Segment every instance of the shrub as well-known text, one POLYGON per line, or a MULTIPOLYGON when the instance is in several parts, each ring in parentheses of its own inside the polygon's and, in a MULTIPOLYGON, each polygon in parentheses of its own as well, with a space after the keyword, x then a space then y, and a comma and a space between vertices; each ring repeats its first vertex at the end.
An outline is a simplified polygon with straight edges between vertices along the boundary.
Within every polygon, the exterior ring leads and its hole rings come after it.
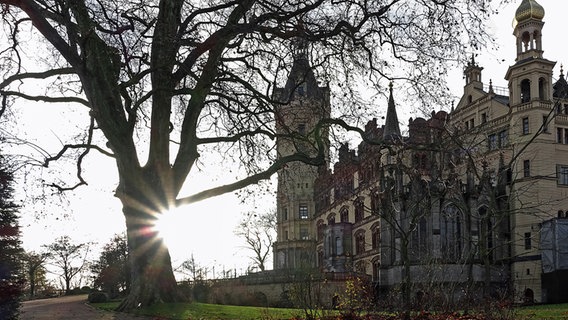
POLYGON ((96 291, 98 292, 91 292, 88 297, 88 301, 91 303, 101 303, 108 302, 108 296, 106 293, 96 291))

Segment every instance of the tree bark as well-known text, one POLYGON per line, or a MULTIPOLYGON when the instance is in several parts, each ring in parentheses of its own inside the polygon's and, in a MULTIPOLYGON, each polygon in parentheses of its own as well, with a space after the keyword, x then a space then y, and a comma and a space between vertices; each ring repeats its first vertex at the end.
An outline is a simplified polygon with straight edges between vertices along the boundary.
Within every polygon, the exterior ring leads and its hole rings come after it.
POLYGON ((117 309, 117 311, 127 311, 137 308, 151 305, 157 303, 162 303, 186 301, 187 299, 180 294, 177 289, 177 283, 173 273, 169 251, 164 242, 153 227, 153 223, 158 213, 150 213, 130 207, 124 207, 123 210, 126 220, 128 242, 131 271, 131 280, 130 293, 117 309))

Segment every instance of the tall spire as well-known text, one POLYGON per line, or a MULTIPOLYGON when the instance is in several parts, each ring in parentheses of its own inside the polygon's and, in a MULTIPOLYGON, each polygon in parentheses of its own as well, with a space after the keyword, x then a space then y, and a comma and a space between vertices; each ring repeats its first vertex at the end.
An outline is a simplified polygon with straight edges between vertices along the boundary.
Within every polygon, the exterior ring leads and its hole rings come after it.
POLYGON ((392 81, 389 85, 390 94, 389 98, 387 111, 384 128, 383 135, 383 139, 387 142, 392 142, 401 139, 401 133, 397 114, 393 96, 393 86, 392 81))

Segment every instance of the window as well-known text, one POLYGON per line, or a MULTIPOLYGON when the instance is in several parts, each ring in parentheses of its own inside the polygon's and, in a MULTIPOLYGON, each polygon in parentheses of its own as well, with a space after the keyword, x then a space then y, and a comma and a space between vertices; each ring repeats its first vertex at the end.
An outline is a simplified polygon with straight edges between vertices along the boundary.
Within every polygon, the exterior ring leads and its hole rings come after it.
POLYGON ((557 165, 557 174, 558 184, 561 185, 568 185, 568 165, 557 165))
POLYGON ((549 132, 548 127, 548 120, 546 115, 543 115, 542 120, 542 130, 544 133, 548 133, 549 132))
POLYGON ((365 235, 364 231, 360 231, 362 232, 357 233, 356 238, 356 254, 363 254, 365 251, 365 235))
POLYGON ((522 134, 529 134, 529 119, 530 118, 526 117, 522 119, 522 134))
POLYGON ((349 222, 349 213, 348 209, 345 208, 340 211, 340 222, 349 222))
POLYGON ((503 130, 499 132, 499 147, 504 147, 508 145, 508 134, 507 130, 503 130))
POLYGON ((531 176, 530 169, 530 160, 524 160, 523 163, 523 176, 525 177, 529 177, 531 176))
POLYGON ((308 219, 309 215, 308 214, 308 209, 307 205, 303 204, 302 203, 299 207, 299 218, 302 219, 308 219))
POLYGON ((379 248, 381 239, 380 238, 380 228, 378 227, 374 227, 376 228, 372 229, 372 249, 377 249, 379 248))
POLYGON ((317 240, 322 240, 324 235, 325 224, 324 224, 323 220, 319 220, 317 223, 317 240))
POLYGON ((487 115, 486 113, 482 113, 481 116, 481 123, 483 124, 487 122, 487 115))
POLYGON ((557 128, 557 143, 558 143, 562 144, 564 140, 564 129, 562 128, 557 128))
POLYGON ((306 132, 306 125, 302 123, 298 125, 298 133, 302 135, 304 135, 306 132))
POLYGON ((328 225, 331 225, 335 224, 335 214, 332 213, 329 217, 328 215, 328 225))
POLYGON ((490 134, 488 137, 488 146, 489 150, 493 150, 497 149, 498 146, 497 141, 497 135, 495 134, 490 134))
POLYGON ((442 255, 450 261, 455 261, 461 258, 462 250, 462 228, 461 213, 455 205, 450 205, 445 207, 440 218, 441 222, 440 226, 441 242, 442 255))
POLYGON ((288 220, 288 208, 284 208, 283 211, 283 215, 282 213, 283 219, 284 221, 288 220))
POLYGON ((530 87, 530 80, 526 79, 521 82, 521 103, 525 103, 530 101, 531 100, 530 87))
POLYGON ((364 208, 363 201, 361 200, 357 200, 355 204, 355 223, 362 221, 364 217, 364 208))
POLYGON ((336 237, 335 240, 335 251, 336 255, 343 255, 343 243, 341 238, 340 237, 336 237))
POLYGON ((525 250, 530 250, 532 249, 532 245, 531 234, 530 232, 526 232, 524 235, 524 244, 525 250))
POLYGON ((568 144, 568 129, 566 128, 564 128, 564 144, 568 144))
POLYGON ((301 226, 300 229, 300 236, 301 240, 309 240, 309 236, 308 229, 306 226, 301 226))

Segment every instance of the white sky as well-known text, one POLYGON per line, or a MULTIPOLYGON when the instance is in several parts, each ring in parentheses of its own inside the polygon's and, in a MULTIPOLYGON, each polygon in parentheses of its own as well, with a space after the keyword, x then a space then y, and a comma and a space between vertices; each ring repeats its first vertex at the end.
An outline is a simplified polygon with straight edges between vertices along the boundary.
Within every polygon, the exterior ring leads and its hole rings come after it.
MULTIPOLYGON (((24 246, 27 250, 38 250, 42 244, 49 244, 57 237, 68 234, 77 242, 95 241, 101 245, 107 242, 113 234, 123 232, 125 228, 120 203, 112 194, 116 184, 116 171, 112 160, 99 157, 91 157, 92 167, 98 169, 88 169, 86 176, 90 186, 82 187, 69 198, 69 208, 59 205, 54 207, 40 203, 33 205, 26 203, 21 211, 24 215, 21 220, 24 246), (35 219, 33 213, 42 210, 50 212, 35 219)), ((239 273, 244 271, 249 264, 248 253, 243 247, 243 241, 235 236, 233 232, 243 213, 251 210, 250 206, 241 205, 239 199, 232 194, 211 199, 183 208, 168 239, 174 266, 178 265, 193 254, 199 264, 212 268, 218 273, 222 270, 236 268, 239 273)), ((497 42, 502 47, 496 52, 479 52, 476 60, 484 69, 482 77, 486 85, 492 78, 494 86, 507 87, 504 77, 508 66, 514 64, 516 51, 511 21, 519 2, 509 5, 492 21, 492 27, 497 36, 497 42)), ((544 56, 550 60, 558 62, 554 72, 554 79, 559 77, 560 64, 568 62, 568 56, 564 56, 563 52, 568 49, 563 31, 565 27, 565 1, 553 0, 539 0, 546 10, 543 40, 544 56)), ((34 134, 57 142, 55 134, 44 127, 45 119, 50 117, 50 111, 39 105, 30 104, 22 112, 21 116, 30 119, 30 127, 35 128, 34 134)), ((462 77, 462 68, 458 68, 450 77, 452 92, 456 97, 460 97, 465 82, 462 77)), ((271 201, 266 208, 259 208, 260 212, 273 209, 275 201, 271 201)), ((54 119, 55 124, 68 125, 67 119, 54 119)), ((26 185, 15 186, 20 192, 25 193, 26 185)), ((408 117, 398 115, 406 124, 408 117)), ((382 105, 377 109, 386 108, 386 102, 382 105)), ((219 178, 223 177, 223 172, 219 172, 219 178)), ((272 267, 271 261, 267 267, 272 267)))

